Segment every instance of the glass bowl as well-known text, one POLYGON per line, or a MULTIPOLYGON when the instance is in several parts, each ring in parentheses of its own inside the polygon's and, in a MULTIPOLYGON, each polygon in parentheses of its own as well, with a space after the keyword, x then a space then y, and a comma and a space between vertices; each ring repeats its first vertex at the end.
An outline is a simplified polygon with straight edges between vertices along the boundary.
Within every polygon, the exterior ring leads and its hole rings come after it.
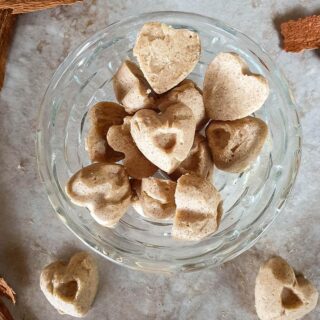
POLYGON ((41 106, 37 134, 37 151, 39 168, 51 203, 59 217, 72 232, 91 248, 105 257, 119 264, 139 270, 168 272, 197 270, 204 267, 218 265, 235 257, 252 246, 279 214, 284 205, 295 179, 300 162, 301 140, 300 125, 295 106, 286 81, 278 68, 263 49, 245 35, 217 20, 195 14, 178 12, 153 12, 129 18, 111 25, 89 38, 69 55, 56 71, 46 92, 41 106), (63 189, 69 178, 82 167, 90 164, 85 147, 85 139, 88 128, 88 120, 87 113, 91 106, 100 101, 115 101, 112 85, 112 76, 125 58, 135 60, 132 53, 137 34, 144 23, 149 21, 160 21, 178 28, 188 28, 199 33, 202 44, 202 51, 200 61, 189 77, 201 87, 207 66, 216 54, 222 51, 238 52, 247 62, 253 72, 259 73, 268 79, 270 86, 270 94, 265 104, 255 115, 261 118, 268 124, 270 132, 268 140, 260 156, 249 170, 240 174, 229 174, 216 170, 213 179, 215 186, 219 189, 224 200, 224 214, 219 230, 213 235, 198 242, 177 241, 171 238, 171 222, 153 221, 140 215, 131 207, 114 230, 105 228, 94 221, 87 209, 72 205, 63 189))

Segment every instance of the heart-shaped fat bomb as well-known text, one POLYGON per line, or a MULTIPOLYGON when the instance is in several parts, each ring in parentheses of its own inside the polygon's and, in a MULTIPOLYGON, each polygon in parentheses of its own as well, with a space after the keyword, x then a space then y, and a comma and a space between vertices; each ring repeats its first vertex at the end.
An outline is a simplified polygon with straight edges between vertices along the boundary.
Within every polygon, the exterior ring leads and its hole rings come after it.
POLYGON ((177 180, 182 174, 192 173, 198 176, 205 178, 209 178, 213 172, 213 164, 211 156, 211 153, 206 140, 202 135, 196 133, 193 145, 187 157, 179 166, 170 176, 172 179, 177 180))
POLYGON ((40 276, 40 287, 48 301, 61 313, 70 315, 76 317, 82 317, 86 315, 95 297, 98 287, 98 281, 99 281, 97 264, 91 255, 85 252, 79 252, 72 257, 68 263, 61 261, 57 261, 45 267, 40 276))
POLYGON ((294 270, 285 260, 280 257, 275 257, 270 259, 262 265, 256 278, 255 293, 255 304, 258 317, 262 320, 295 320, 300 319, 316 307, 318 298, 318 292, 311 282, 304 278, 302 274, 295 274, 294 270))
POLYGON ((132 62, 126 59, 121 65, 116 73, 113 77, 113 86, 115 94, 117 99, 124 107, 126 111, 131 114, 136 112, 138 110, 145 108, 153 108, 155 101, 152 92, 147 82, 138 66, 132 62))
POLYGON ((132 177, 138 179, 151 176, 156 172, 158 168, 147 159, 140 151, 135 144, 132 138, 130 131, 130 123, 131 117, 125 117, 123 125, 112 126, 109 130, 107 136, 107 140, 110 146, 115 150, 124 153, 125 157, 123 161, 123 164, 126 169, 127 173, 132 177))
POLYGON ((160 179, 152 177, 147 178, 143 178, 140 185, 137 185, 133 187, 137 193, 138 201, 134 206, 140 214, 152 218, 164 220, 168 219, 172 219, 175 213, 176 206, 174 197, 176 186, 176 182, 168 180, 160 179), (140 206, 139 210, 136 206, 140 206))
POLYGON ((168 173, 173 172, 188 155, 193 143, 195 131, 196 123, 191 109, 180 103, 169 106, 163 113, 159 114, 152 110, 143 109, 137 112, 131 119, 131 134, 137 146, 147 159, 164 171, 168 173))
POLYGON ((113 125, 118 125, 122 124, 124 118, 128 115, 122 106, 118 104, 111 102, 99 102, 93 106, 89 112, 90 124, 90 128, 88 134, 86 138, 86 150, 88 151, 91 162, 115 162, 121 160, 124 155, 114 150, 109 146, 107 142, 106 135, 109 129, 113 125))
POLYGON ((237 173, 245 171, 258 156, 263 146, 268 134, 268 128, 264 121, 260 119, 252 117, 247 117, 242 119, 231 121, 212 121, 206 129, 206 135, 215 166, 220 169, 229 172, 237 173))
POLYGON ((173 224, 172 232, 172 236, 177 239, 194 241, 203 239, 205 237, 215 232, 219 226, 222 214, 222 203, 220 194, 208 180, 192 174, 182 175, 178 180, 175 193, 176 211, 173 224))
POLYGON ((251 114, 260 108, 268 97, 269 91, 268 81, 261 75, 251 73, 247 65, 241 57, 235 53, 219 53, 213 60, 208 67, 205 76, 203 91, 203 98, 207 116, 214 120, 233 120, 243 118, 251 114))
POLYGON ((125 213, 131 202, 131 187, 129 182, 129 178, 123 166, 116 164, 98 163, 94 163, 80 170, 70 178, 66 186, 66 192, 72 202, 77 205, 88 208, 93 218, 100 224, 107 227, 114 227, 115 225, 125 213))
POLYGON ((190 74, 199 60, 201 48, 200 43, 200 39, 197 33, 184 29, 175 29, 165 24, 157 22, 151 22, 145 24, 139 32, 133 52, 145 77, 155 92, 159 94, 166 92, 178 84, 190 74))
POLYGON ((174 103, 180 102, 184 104, 189 107, 192 111, 194 115, 196 122, 197 130, 201 130, 204 125, 206 121, 205 110, 203 102, 202 93, 200 89, 196 85, 192 80, 186 79, 176 87, 171 90, 163 95, 158 99, 158 107, 162 112, 170 105, 174 103))

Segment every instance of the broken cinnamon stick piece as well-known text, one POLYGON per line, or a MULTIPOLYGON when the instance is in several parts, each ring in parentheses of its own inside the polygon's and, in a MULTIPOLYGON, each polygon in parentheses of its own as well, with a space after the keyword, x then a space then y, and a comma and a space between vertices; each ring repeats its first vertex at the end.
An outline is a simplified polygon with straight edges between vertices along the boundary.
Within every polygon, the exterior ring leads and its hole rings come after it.
POLYGON ((15 296, 15 292, 13 290, 7 283, 3 278, 0 278, 0 296, 4 296, 9 299, 15 304, 16 302, 15 296))
POLYGON ((0 299, 0 320, 14 320, 9 311, 3 302, 0 299))
POLYGON ((304 18, 301 18, 297 20, 292 20, 282 23, 280 27, 282 35, 284 39, 284 50, 290 52, 298 52, 302 50, 309 49, 313 49, 320 48, 320 15, 315 15, 304 18))
POLYGON ((78 2, 83 1, 81 0, 4 0, 6 1, 0 0, 0 9, 12 9, 12 14, 18 14, 25 13, 42 10, 56 7, 62 5, 69 5, 78 2))
POLYGON ((7 59, 11 43, 13 36, 14 29, 16 18, 17 17, 11 14, 12 10, 8 9, 9 10, 0 10, 0 91, 3 86, 7 59))

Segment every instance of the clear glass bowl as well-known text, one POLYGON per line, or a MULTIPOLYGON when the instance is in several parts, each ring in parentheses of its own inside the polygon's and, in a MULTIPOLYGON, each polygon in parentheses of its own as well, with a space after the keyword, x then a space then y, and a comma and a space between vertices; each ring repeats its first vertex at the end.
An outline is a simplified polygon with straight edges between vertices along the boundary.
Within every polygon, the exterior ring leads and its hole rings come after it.
POLYGON ((293 185, 299 167, 301 140, 300 125, 295 106, 286 81, 278 68, 262 48, 243 34, 214 19, 194 14, 178 12, 155 12, 132 17, 113 24, 92 36, 69 55, 56 71, 46 92, 41 106, 37 136, 37 149, 40 172, 52 205, 63 223, 87 245, 105 257, 119 264, 140 270, 169 272, 178 271, 189 271, 220 264, 235 257, 252 246, 279 214, 293 185), (207 66, 216 54, 222 51, 238 52, 248 63, 252 71, 259 73, 267 78, 271 88, 269 98, 256 115, 266 121, 270 130, 269 138, 261 154, 250 170, 240 174, 229 174, 216 170, 213 179, 214 183, 221 193, 224 200, 224 215, 218 232, 200 242, 188 242, 173 240, 171 236, 171 223, 148 220, 130 208, 115 229, 109 229, 99 225, 92 218, 87 209, 73 205, 65 194, 64 187, 69 177, 82 167, 90 164, 85 148, 85 138, 88 128, 87 113, 90 107, 99 101, 115 100, 112 87, 112 76, 125 58, 135 60, 132 54, 132 49, 138 32, 144 23, 150 21, 160 21, 171 25, 176 28, 188 28, 199 33, 202 44, 201 60, 189 77, 201 87, 207 66))

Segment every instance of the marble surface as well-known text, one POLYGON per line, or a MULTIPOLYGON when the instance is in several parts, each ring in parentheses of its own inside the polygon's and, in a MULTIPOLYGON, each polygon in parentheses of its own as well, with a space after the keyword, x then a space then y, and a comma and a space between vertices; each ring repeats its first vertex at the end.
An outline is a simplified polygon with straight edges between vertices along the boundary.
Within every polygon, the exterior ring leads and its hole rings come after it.
MULTIPOLYGON (((296 269, 301 270, 320 288, 320 220, 319 216, 320 196, 320 78, 319 74, 320 60, 319 50, 290 55, 280 49, 277 28, 283 19, 320 12, 320 0, 214 0, 191 1, 165 0, 150 1, 140 0, 93 0, 71 6, 20 16, 8 64, 5 86, 0 95, 0 180, 0 275, 5 277, 17 292, 17 305, 11 309, 16 319, 37 320, 71 319, 71 317, 59 315, 46 300, 39 288, 39 271, 54 259, 67 257, 75 251, 84 247, 62 224, 54 214, 38 177, 34 143, 38 109, 43 94, 54 71, 72 49, 96 31, 117 20, 137 13, 160 10, 174 10, 195 12, 220 19, 244 32, 263 45, 284 71, 290 83, 298 104, 304 135, 301 169, 293 192, 285 209, 277 221, 254 247, 237 258, 220 267, 189 274, 178 274, 173 277, 156 274, 146 274, 129 270, 111 263, 96 255, 99 264, 101 279, 100 289, 92 309, 86 319, 138 319, 193 319, 250 320, 257 319, 254 308, 254 280, 260 264, 271 255, 279 254, 288 260, 296 269)), ((315 320, 320 318, 320 306, 304 319, 315 320)))

